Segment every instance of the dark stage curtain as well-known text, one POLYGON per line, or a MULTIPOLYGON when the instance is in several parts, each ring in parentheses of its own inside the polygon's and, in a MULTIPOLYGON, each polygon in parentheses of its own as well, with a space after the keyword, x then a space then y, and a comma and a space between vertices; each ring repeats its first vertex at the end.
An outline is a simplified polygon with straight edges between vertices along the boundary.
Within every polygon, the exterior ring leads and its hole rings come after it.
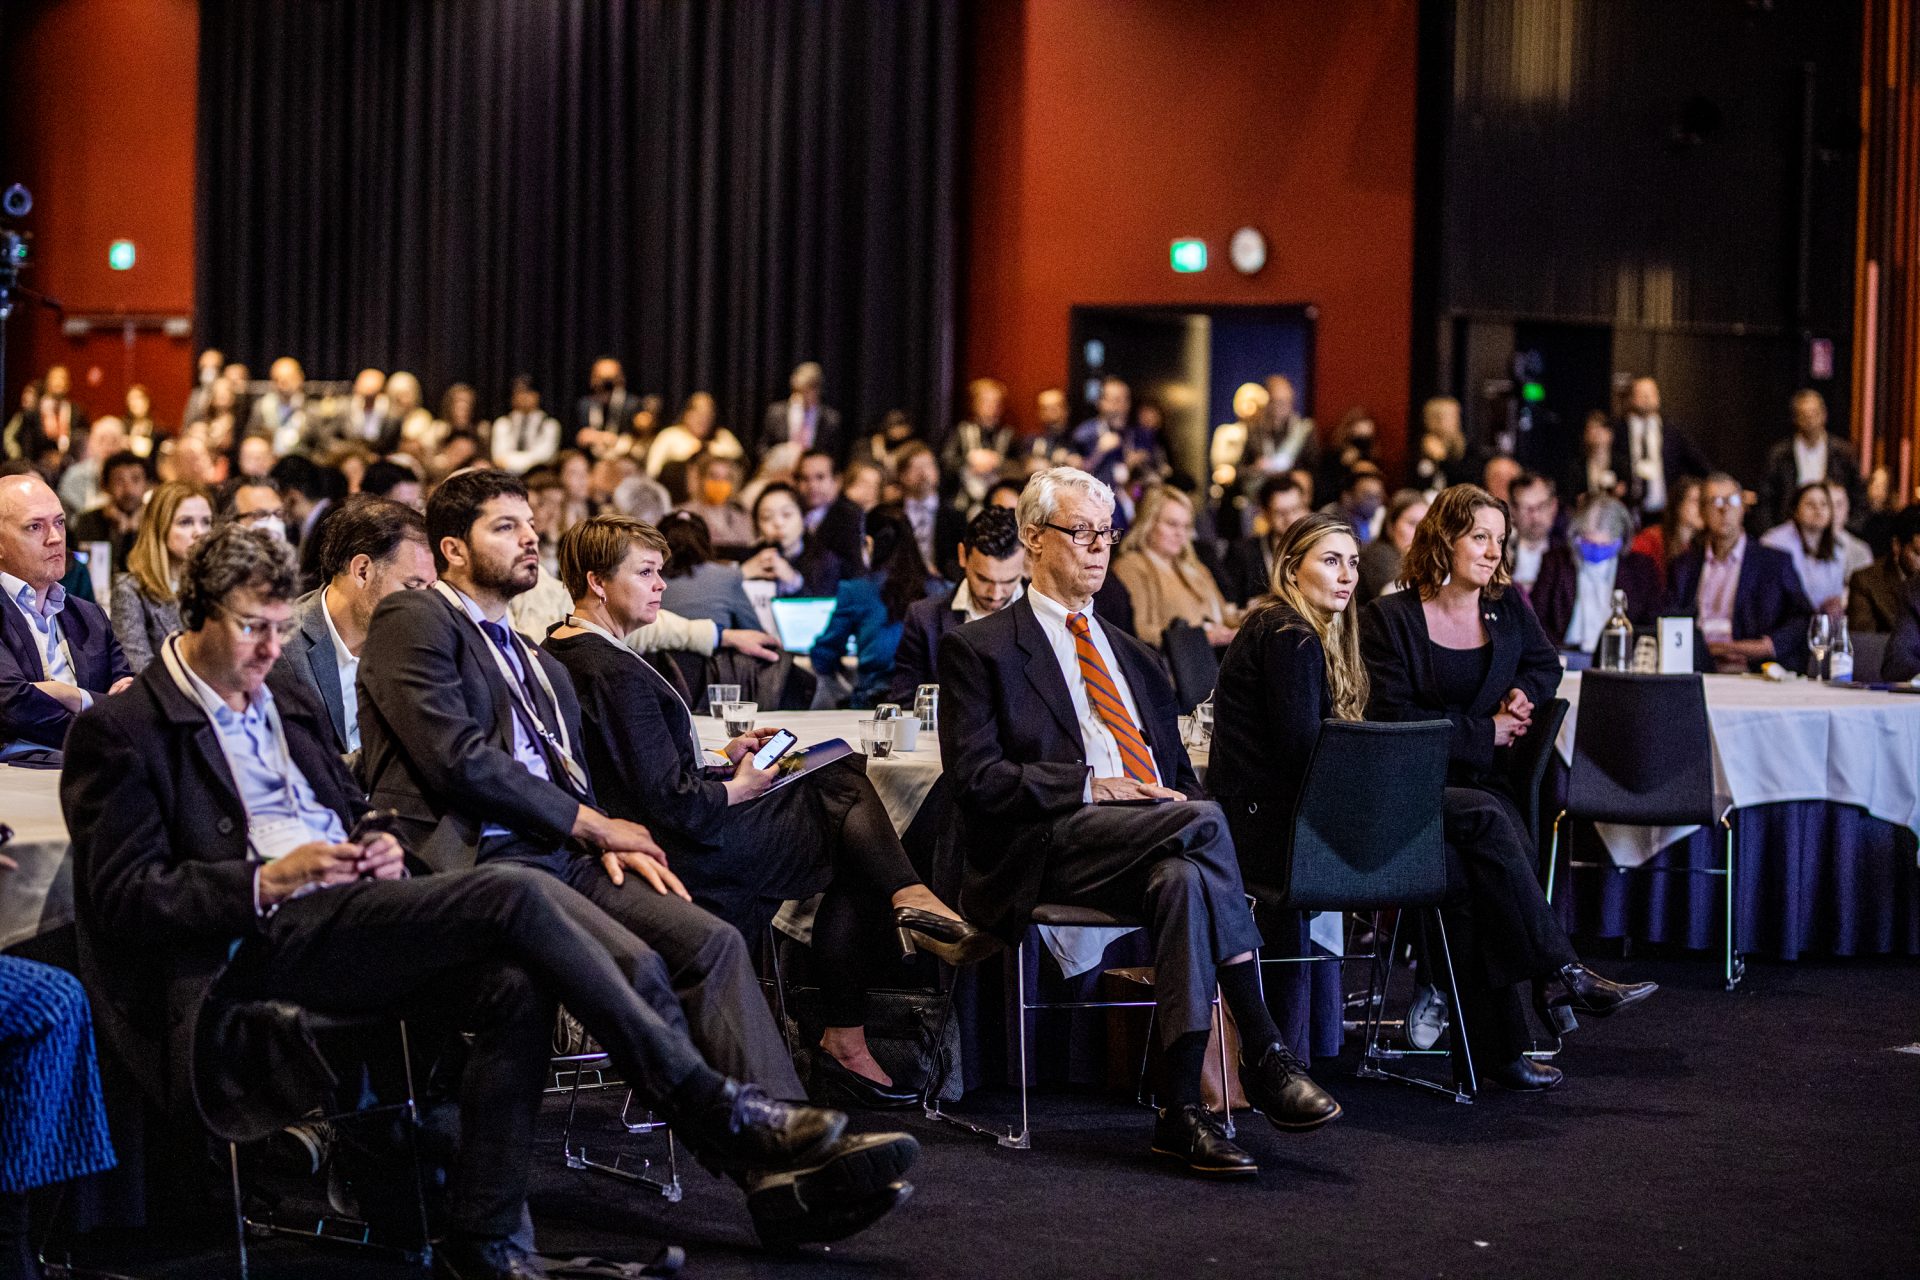
POLYGON ((552 413, 569 423, 592 358, 609 353, 626 361, 630 389, 665 393, 669 415, 691 390, 712 390, 727 424, 750 443, 796 361, 818 358, 850 432, 899 406, 930 427, 945 419, 953 378, 961 0, 445 0, 407 3, 396 0, 202 0, 197 313, 200 337, 259 371, 281 353, 301 358, 311 377, 349 377, 362 366, 415 371, 432 402, 451 380, 476 384, 485 413, 503 412, 506 383, 517 371, 534 375, 552 413))

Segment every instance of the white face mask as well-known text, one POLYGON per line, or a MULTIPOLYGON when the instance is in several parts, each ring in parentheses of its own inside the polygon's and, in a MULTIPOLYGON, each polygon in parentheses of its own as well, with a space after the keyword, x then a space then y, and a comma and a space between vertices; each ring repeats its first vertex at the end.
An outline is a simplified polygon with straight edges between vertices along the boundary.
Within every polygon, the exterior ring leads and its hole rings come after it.
POLYGON ((251 527, 256 530, 269 533, 278 540, 286 541, 286 525, 284 519, 278 516, 267 516, 251 523, 251 527))

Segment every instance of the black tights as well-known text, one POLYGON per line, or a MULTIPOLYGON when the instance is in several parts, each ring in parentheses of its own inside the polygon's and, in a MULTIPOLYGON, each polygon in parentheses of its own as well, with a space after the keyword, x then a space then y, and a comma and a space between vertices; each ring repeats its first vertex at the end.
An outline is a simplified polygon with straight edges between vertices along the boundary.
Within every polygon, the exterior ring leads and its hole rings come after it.
POLYGON ((813 925, 812 951, 821 994, 821 1017, 827 1027, 862 1027, 866 1019, 865 996, 878 959, 900 955, 891 915, 893 894, 920 881, 872 783, 861 775, 856 797, 837 832, 828 832, 826 842, 834 877, 822 897, 813 925))

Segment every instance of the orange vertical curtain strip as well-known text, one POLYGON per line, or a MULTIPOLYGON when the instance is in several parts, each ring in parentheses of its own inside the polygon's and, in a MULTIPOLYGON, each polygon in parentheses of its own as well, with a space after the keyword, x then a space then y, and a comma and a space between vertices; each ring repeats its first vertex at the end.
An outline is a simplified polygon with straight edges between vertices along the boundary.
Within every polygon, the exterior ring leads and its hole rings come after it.
POLYGON ((1866 463, 1890 468, 1902 502, 1915 498, 1913 465, 1920 447, 1920 298, 1920 0, 1866 0, 1862 29, 1861 142, 1856 229, 1853 383, 1853 433, 1866 463))

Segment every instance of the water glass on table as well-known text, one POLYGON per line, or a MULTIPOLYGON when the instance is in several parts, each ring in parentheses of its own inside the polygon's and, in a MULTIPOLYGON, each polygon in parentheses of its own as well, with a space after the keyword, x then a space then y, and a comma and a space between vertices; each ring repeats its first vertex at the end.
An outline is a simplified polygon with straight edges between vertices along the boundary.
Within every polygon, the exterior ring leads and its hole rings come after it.
POLYGON ((753 730, 757 716, 757 702, 733 700, 721 703, 720 714, 729 739, 736 738, 753 730))
POLYGON ((915 698, 915 710, 922 730, 928 732, 936 732, 939 689, 938 683, 928 683, 917 686, 915 698))
POLYGON ((708 715, 721 716, 721 707, 726 703, 740 700, 742 689, 739 684, 708 684, 707 689, 707 701, 708 715))
POLYGON ((874 718, 860 720, 857 727, 862 752, 871 759, 888 758, 893 752, 895 735, 894 730, 895 721, 874 718))
POLYGON ((1826 657, 1832 643, 1833 631, 1833 619, 1825 612, 1816 612, 1809 618, 1808 627, 1809 664, 1807 675, 1814 679, 1822 679, 1826 673, 1826 657))

